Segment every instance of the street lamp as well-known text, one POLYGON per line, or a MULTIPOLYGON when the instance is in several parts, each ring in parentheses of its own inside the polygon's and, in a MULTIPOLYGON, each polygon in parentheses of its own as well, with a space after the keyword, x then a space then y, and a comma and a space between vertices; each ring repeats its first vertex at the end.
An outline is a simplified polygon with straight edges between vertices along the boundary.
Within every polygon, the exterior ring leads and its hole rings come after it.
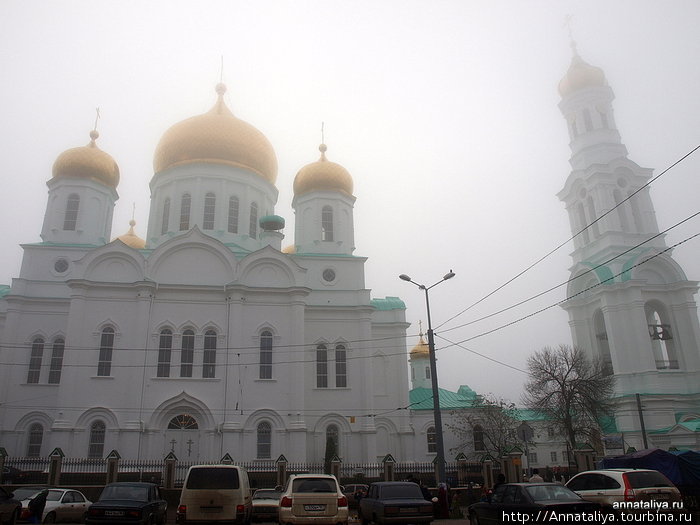
POLYGON ((446 482, 444 443, 443 436, 438 384, 434 341, 431 320, 429 298, 428 291, 444 281, 450 279, 456 275, 451 269, 442 279, 430 286, 426 286, 414 281, 407 274, 400 274, 399 279, 412 283, 425 292, 427 315, 428 331, 427 329, 429 352, 432 389, 434 419, 436 438, 436 443, 437 455, 436 460, 438 468, 438 484, 446 482))

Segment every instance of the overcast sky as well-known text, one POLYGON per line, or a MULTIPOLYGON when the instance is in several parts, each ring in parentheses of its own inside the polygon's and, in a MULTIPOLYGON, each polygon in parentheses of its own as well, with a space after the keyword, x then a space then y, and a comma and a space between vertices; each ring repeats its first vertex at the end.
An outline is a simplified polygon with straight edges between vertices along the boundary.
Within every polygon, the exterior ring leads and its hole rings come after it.
MULTIPOLYGON (((514 304, 568 279, 571 242, 504 289, 437 330, 440 325, 532 264, 571 236, 564 206, 556 196, 570 171, 567 128, 559 110, 558 84, 572 57, 566 15, 572 15, 571 31, 583 59, 603 69, 615 95, 615 119, 632 160, 659 173, 700 143, 700 4, 697 0, 662 2, 657 0, 609 1, 438 0, 362 1, 61 1, 1 0, 0 5, 0 218, 5 233, 0 258, 0 285, 19 275, 23 243, 39 242, 52 164, 61 151, 88 143, 98 105, 101 113, 99 146, 115 158, 121 171, 112 235, 126 233, 134 204, 137 234, 146 237, 153 153, 160 136, 173 124, 212 107, 223 55, 226 102, 235 114, 261 130, 273 144, 279 161, 277 214, 287 219, 284 245, 293 243, 292 181, 300 167, 318 159, 321 122, 325 122, 326 157, 347 167, 355 182, 356 255, 367 256, 366 283, 374 297, 399 296, 406 302, 410 327, 409 349, 417 342, 418 320, 425 320, 424 297, 416 287, 397 279, 401 272, 430 285, 452 268, 457 277, 431 290, 432 321, 438 335, 455 342, 468 339, 563 300, 564 288, 489 320, 445 331, 514 304)), ((456 348, 438 337, 438 374, 441 386, 455 390, 461 383, 517 402, 526 375, 510 367, 524 369, 527 356, 544 346, 571 342, 566 312, 556 307, 456 348)), ((661 230, 700 210, 699 152, 653 183, 651 192, 661 230)), ((700 242, 695 238, 673 252, 691 280, 700 279, 700 242)), ((699 219, 667 235, 671 245, 700 231, 699 219)))

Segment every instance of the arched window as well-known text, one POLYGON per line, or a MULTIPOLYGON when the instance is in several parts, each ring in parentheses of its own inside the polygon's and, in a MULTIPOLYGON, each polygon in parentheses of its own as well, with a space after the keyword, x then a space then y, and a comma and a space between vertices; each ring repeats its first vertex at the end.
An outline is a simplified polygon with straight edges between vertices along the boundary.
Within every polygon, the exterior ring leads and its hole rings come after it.
POLYGON ((92 424, 90 428, 88 452, 88 458, 102 458, 103 456, 105 440, 105 424, 101 421, 97 421, 92 424))
POLYGON ((180 376, 183 377, 192 377, 193 370, 194 348, 195 336, 193 330, 188 329, 183 332, 181 341, 180 376))
POLYGON ((256 202, 252 202, 250 208, 250 213, 249 236, 255 239, 257 238, 258 216, 258 206, 256 202))
POLYGON ((346 349, 344 345, 340 344, 336 345, 335 352, 335 358, 336 388, 343 388, 347 387, 347 370, 346 349))
POLYGON ((596 238, 600 236, 599 224, 596 222, 598 217, 597 214, 594 202, 590 194, 587 199, 587 205, 589 213, 589 218, 591 225, 591 230, 596 238))
POLYGON ((340 446, 339 439, 339 430, 336 424, 330 424, 326 429, 326 446, 333 446, 335 450, 333 455, 338 454, 340 446))
POLYGON ((431 379, 431 371, 429 366, 426 366, 425 369, 425 379, 431 379))
POLYGON ((630 232, 629 220, 627 212, 628 207, 626 203, 622 204, 622 199, 620 190, 616 189, 613 191, 613 195, 621 228, 623 232, 630 232))
POLYGON ((80 197, 76 194, 71 194, 67 199, 63 230, 68 231, 74 231, 76 230, 79 207, 80 201, 80 197))
POLYGON ((584 123, 586 131, 591 131, 593 130, 593 126, 590 112, 587 108, 583 108, 583 113, 584 123))
POLYGON ((415 368, 413 367, 411 367, 411 380, 414 381, 415 379, 415 368))
POLYGON ((437 453, 437 436, 435 428, 431 426, 427 430, 427 447, 428 453, 437 453))
POLYGON ((323 206, 321 215, 322 237, 322 241, 333 241, 334 234, 333 213, 333 209, 329 206, 323 206))
POLYGON ((271 459, 271 425, 267 422, 261 422, 257 427, 257 459, 271 459))
POLYGON ((583 203, 579 202, 576 205, 576 211, 579 224, 579 230, 583 230, 582 235, 584 246, 590 242, 589 231, 587 227, 588 223, 586 217, 583 205, 583 203))
POLYGON ((157 377, 169 377, 170 375, 172 344, 172 331, 169 329, 164 329, 160 332, 157 371, 157 377))
POLYGON ((161 234, 162 235, 167 233, 169 229, 169 225, 170 203, 170 198, 166 198, 164 202, 163 209, 162 217, 161 234))
POLYGON ((608 375, 613 374, 612 362, 605 320, 601 310, 597 310, 594 314, 593 321, 594 319, 594 327, 599 356, 602 361, 604 372, 608 375))
POLYGON ((188 414, 181 414, 171 419, 168 425, 168 430, 195 430, 199 428, 196 419, 192 416, 188 414))
POLYGON ((260 379, 272 379, 272 347, 273 339, 271 331, 263 331, 260 336, 260 362, 259 375, 260 379))
POLYGON ((27 383, 35 384, 39 383, 44 349, 44 339, 38 337, 33 340, 32 345, 27 378, 27 383))
POLYGON ((670 320, 667 315, 666 309, 663 304, 656 301, 652 301, 645 304, 645 310, 652 349, 657 369, 678 369, 679 365, 672 334, 670 320))
POLYGON ((181 200, 180 215, 180 221, 179 230, 184 231, 189 230, 190 215, 191 203, 191 196, 187 193, 182 196, 181 200))
POLYGON ((605 130, 609 128, 609 124, 607 115, 604 111, 600 110, 599 109, 599 113, 601 121, 602 126, 605 130))
POLYGON ((484 437, 483 427, 480 425, 475 425, 472 430, 473 435, 474 447, 474 451, 484 451, 486 450, 485 446, 484 437))
POLYGON ((236 196, 232 196, 229 198, 228 219, 228 233, 238 233, 239 207, 239 200, 236 196))
POLYGON ((52 355, 49 373, 48 384, 60 384, 65 343, 62 338, 58 338, 53 342, 52 355))
POLYGON ((203 221, 202 226, 204 230, 214 230, 215 214, 215 210, 216 198, 214 193, 207 193, 205 197, 204 206, 203 221))
POLYGON ((316 353, 316 360, 317 388, 328 388, 328 363, 327 350, 325 345, 322 344, 317 346, 316 353))
POLYGON ((203 378, 214 378, 216 370, 216 359, 217 337, 216 331, 209 330, 205 333, 204 340, 203 365, 203 378))
POLYGON ((110 376, 111 372, 112 357, 115 333, 113 328, 107 327, 102 330, 100 344, 99 357, 97 375, 100 376, 110 376))
POLYGON ((41 453, 41 447, 43 440, 43 427, 40 423, 35 423, 30 426, 28 435, 27 450, 27 457, 40 457, 41 453))

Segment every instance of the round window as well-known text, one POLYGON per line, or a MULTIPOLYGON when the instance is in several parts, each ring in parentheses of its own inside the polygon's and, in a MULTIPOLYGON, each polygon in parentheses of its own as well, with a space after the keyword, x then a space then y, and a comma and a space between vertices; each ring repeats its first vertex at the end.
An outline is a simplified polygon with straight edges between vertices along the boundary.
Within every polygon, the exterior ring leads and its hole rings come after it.
POLYGON ((334 270, 332 269, 325 269, 322 274, 323 278, 326 282, 331 282, 335 280, 336 278, 336 274, 334 270))
POLYGON ((59 273, 63 273, 67 271, 69 266, 69 264, 67 260, 63 258, 59 258, 61 259, 56 260, 54 264, 54 270, 59 273))

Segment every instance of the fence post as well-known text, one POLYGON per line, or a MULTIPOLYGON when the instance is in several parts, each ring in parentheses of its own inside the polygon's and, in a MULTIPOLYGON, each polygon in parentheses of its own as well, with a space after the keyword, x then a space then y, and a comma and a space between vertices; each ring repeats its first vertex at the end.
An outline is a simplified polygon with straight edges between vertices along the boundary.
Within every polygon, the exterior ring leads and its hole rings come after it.
POLYGON ((175 477, 176 467, 178 460, 174 453, 170 451, 164 460, 165 464, 164 481, 164 487, 167 489, 171 489, 175 487, 175 477))
POLYGON ((483 484, 484 487, 492 488, 494 484, 493 469, 493 461, 490 459, 485 459, 482 464, 482 468, 483 484))
POLYGON ((467 484, 467 480, 468 476, 467 475, 468 471, 467 462, 467 457, 463 452, 457 455, 456 459, 458 467, 457 469, 458 475, 458 485, 463 486, 467 484))
POLYGON ((59 486, 62 466, 62 461, 65 456, 61 449, 57 447, 53 450, 49 456, 50 463, 49 466, 49 475, 48 484, 54 486, 59 486))
POLYGON ((287 478, 287 465, 288 461, 284 455, 280 455, 276 461, 277 473, 277 486, 285 486, 287 478))
POLYGON ((388 454, 383 458, 382 463, 384 471, 384 481, 394 481, 395 459, 390 455, 392 454, 388 454))
POLYGON ((119 460, 122 458, 116 450, 112 450, 107 457, 107 477, 106 482, 107 484, 116 482, 117 480, 119 468, 119 460))
POLYGON ((341 462, 340 458, 336 455, 334 455, 331 459, 331 474, 337 478, 338 482, 339 484, 340 482, 340 470, 341 462))

